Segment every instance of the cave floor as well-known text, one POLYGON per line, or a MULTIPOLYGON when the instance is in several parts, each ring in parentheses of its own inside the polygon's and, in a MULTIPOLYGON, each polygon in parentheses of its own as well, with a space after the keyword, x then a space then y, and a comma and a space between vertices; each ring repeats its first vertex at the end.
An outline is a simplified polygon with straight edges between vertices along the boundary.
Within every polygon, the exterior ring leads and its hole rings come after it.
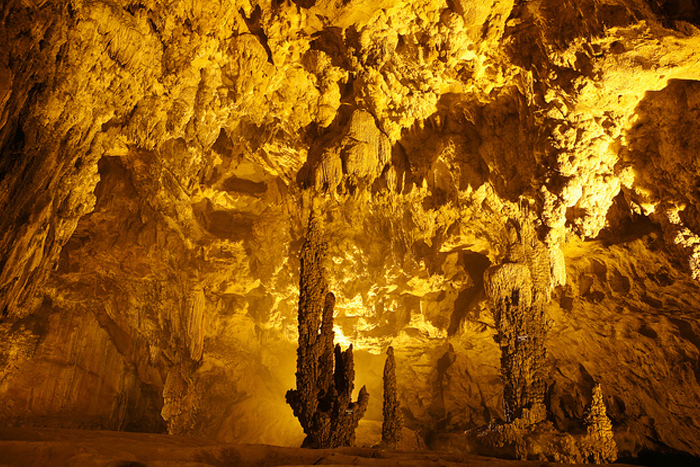
POLYGON ((256 444, 224 444, 201 439, 157 434, 39 428, 16 428, 0 427, 0 466, 103 466, 118 467, 211 466, 260 467, 267 466, 356 465, 376 467, 405 467, 429 465, 439 467, 464 466, 552 466, 561 464, 537 461, 522 461, 498 459, 458 453, 430 451, 388 451, 365 448, 346 448, 327 450, 317 450, 256 444))

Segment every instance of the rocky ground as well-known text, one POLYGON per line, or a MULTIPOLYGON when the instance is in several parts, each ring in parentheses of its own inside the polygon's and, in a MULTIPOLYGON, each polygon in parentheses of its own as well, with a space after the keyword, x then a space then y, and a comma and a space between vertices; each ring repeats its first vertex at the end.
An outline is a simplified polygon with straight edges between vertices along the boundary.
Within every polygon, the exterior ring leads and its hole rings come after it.
POLYGON ((39 466, 66 467, 70 466, 153 467, 194 467, 217 466, 258 467, 331 465, 340 467, 354 465, 373 467, 418 467, 428 465, 444 467, 472 466, 477 467, 536 467, 554 466, 563 464, 498 459, 446 452, 408 451, 393 450, 388 451, 366 448, 345 448, 319 450, 283 447, 257 444, 223 444, 196 438, 124 432, 35 429, 4 429, 0 430, 0 465, 21 467, 39 466))

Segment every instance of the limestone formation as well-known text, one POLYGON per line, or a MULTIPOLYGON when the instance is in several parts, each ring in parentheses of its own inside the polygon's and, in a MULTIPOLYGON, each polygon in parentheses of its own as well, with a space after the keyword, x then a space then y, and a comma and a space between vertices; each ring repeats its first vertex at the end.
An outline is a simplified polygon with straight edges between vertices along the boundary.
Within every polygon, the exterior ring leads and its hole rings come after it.
POLYGON ((612 424, 606 413, 606 407, 603 399, 602 390, 600 384, 596 384, 593 389, 591 405, 586 416, 585 421, 587 428, 587 439, 584 440, 585 449, 583 449, 588 461, 596 464, 607 463, 614 463, 617 459, 617 447, 613 435, 612 424))
MULTIPOLYGON (((621 460, 664 449, 700 457, 700 131, 700 22, 695 0, 485 0, 178 0, 5 0, 0 3, 0 424, 178 433, 220 441, 298 446, 306 436, 284 397, 299 371, 311 379, 299 387, 311 408, 335 384, 335 343, 352 347, 356 382, 379 394, 387 345, 397 349, 396 379, 406 423, 404 443, 468 450, 467 435, 504 421, 503 399, 510 419, 542 432, 563 459, 574 459, 592 385, 601 382, 621 460), (300 291, 299 261, 312 199, 316 198, 327 241, 326 286, 300 291), (313 341, 320 360, 297 367, 298 339, 313 341), (309 311, 309 335, 299 336, 299 300, 309 311), (550 431, 541 420, 545 401, 550 431)), ((358 446, 378 444, 383 413, 379 398, 373 398, 356 433, 358 446)))
POLYGON ((383 412, 382 435, 381 445, 390 448, 396 448, 402 437, 403 419, 400 404, 398 400, 396 377, 396 366, 393 347, 389 346, 387 350, 387 355, 383 375, 383 412))
POLYGON ((583 422, 586 428, 586 433, 575 432, 571 434, 557 430, 549 421, 533 420, 525 416, 510 423, 489 426, 477 435, 482 454, 504 457, 514 457, 524 460, 537 458, 556 462, 581 464, 585 463, 606 464, 616 462, 618 453, 611 422, 607 415, 600 385, 596 384, 593 388, 592 401, 583 422))
POLYGON ((503 395, 505 420, 509 422, 523 417, 529 423, 537 423, 545 418, 544 396, 546 371, 545 365, 546 353, 545 343, 546 333, 544 306, 549 285, 547 279, 543 280, 541 271, 550 271, 547 255, 537 255, 539 242, 532 232, 526 225, 518 232, 520 239, 511 246, 510 258, 521 262, 507 262, 490 268, 485 272, 484 283, 487 294, 492 304, 501 352, 501 374, 504 384, 503 395))
POLYGON ((355 430, 367 407, 369 396, 364 385, 360 390, 358 399, 355 403, 351 400, 355 375, 352 346, 342 352, 340 345, 333 346, 333 317, 335 301, 334 295, 327 291, 324 263, 327 247, 324 241, 320 219, 311 214, 308 230, 300 257, 301 268, 300 272, 298 320, 299 342, 297 353, 296 389, 289 390, 286 395, 287 402, 292 408, 306 434, 303 447, 328 448, 353 445, 355 440, 355 430))

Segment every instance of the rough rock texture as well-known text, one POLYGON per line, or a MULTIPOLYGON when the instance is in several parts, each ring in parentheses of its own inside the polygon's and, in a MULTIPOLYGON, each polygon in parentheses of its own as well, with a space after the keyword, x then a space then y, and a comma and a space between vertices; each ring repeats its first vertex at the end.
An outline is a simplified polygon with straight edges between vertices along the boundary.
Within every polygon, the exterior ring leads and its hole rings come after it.
POLYGON ((402 439, 403 418, 398 395, 396 377, 396 366, 393 347, 389 346, 387 350, 387 355, 383 375, 383 409, 382 436, 380 446, 395 449, 402 439))
POLYGON ((587 426, 587 440, 590 446, 588 449, 590 453, 588 461, 598 464, 605 463, 613 463, 617 458, 617 447, 613 435, 612 423, 606 414, 606 408, 603 398, 601 386, 597 383, 593 389, 591 406, 586 415, 585 422, 587 426))
POLYGON ((538 241, 527 220, 518 231, 520 241, 512 246, 507 259, 518 262, 508 262, 488 268, 484 275, 484 286, 492 305, 495 324, 498 332, 497 338, 501 351, 501 375, 504 385, 503 402, 506 422, 521 418, 527 419, 527 423, 536 423, 546 418, 544 403, 545 388, 546 330, 544 307, 549 298, 550 281, 549 258, 541 253, 547 251, 538 241))
POLYGON ((286 392, 286 399, 307 435, 301 447, 332 448, 354 445, 356 428, 367 408, 369 397, 365 386, 361 388, 356 403, 351 400, 355 375, 352 345, 344 352, 339 344, 334 346, 333 318, 335 297, 328 289, 325 274, 325 264, 327 248, 319 220, 312 212, 300 258, 300 273, 298 319, 299 341, 297 357, 296 388, 286 392))
MULTIPOLYGON (((605 464, 616 462, 618 450, 614 438, 612 425, 607 415, 600 385, 596 384, 593 389, 592 400, 585 417, 585 431, 575 430, 568 432, 559 431, 551 422, 539 414, 537 409, 523 409, 523 415, 511 422, 495 425, 491 424, 476 431, 476 443, 483 454, 499 457, 525 459, 534 458, 544 461, 552 461, 567 464, 582 464, 586 463, 605 464)), ((673 459, 677 462, 682 459, 673 459)))
MULTIPOLYGON (((11 424, 160 431, 231 441, 299 445, 304 436, 283 395, 294 383, 300 251, 311 206, 323 212, 328 248, 328 285, 335 295, 334 337, 344 346, 353 343, 357 385, 381 394, 383 352, 390 344, 396 352, 398 397, 412 436, 432 447, 468 446, 464 432, 505 417, 499 332, 483 272, 523 264, 540 299, 547 353, 535 348, 548 420, 561 432, 581 430, 594 382, 600 382, 621 459, 647 450, 700 456, 700 205, 697 155, 700 151, 700 17, 690 2, 639 0, 543 0, 535 1, 399 0, 301 1, 215 0, 7 0, 0 5, 0 336, 0 419, 11 424)), ((366 433, 382 419, 379 397, 366 408, 366 433)))

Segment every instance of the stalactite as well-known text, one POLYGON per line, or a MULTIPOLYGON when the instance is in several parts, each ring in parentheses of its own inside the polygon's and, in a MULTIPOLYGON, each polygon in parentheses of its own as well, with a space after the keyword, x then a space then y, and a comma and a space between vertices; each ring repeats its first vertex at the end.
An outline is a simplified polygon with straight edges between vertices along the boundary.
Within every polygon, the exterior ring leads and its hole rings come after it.
POLYGON ((382 446, 388 448, 395 448, 402 439, 402 434, 403 420, 398 399, 396 378, 395 371, 396 366, 394 355, 394 349, 390 346, 387 350, 387 356, 384 368, 383 379, 383 386, 384 390, 383 401, 383 410, 382 439, 382 446))
POLYGON ((369 397, 365 387, 361 388, 357 402, 351 400, 355 377, 352 347, 343 352, 339 345, 333 346, 333 316, 335 297, 328 289, 323 265, 328 245, 323 241, 320 220, 312 215, 301 254, 300 293, 298 314, 299 346, 297 352, 297 370, 296 374, 297 388, 287 391, 286 398, 307 435, 303 447, 328 448, 353 445, 355 438, 355 430, 366 410, 369 397))

